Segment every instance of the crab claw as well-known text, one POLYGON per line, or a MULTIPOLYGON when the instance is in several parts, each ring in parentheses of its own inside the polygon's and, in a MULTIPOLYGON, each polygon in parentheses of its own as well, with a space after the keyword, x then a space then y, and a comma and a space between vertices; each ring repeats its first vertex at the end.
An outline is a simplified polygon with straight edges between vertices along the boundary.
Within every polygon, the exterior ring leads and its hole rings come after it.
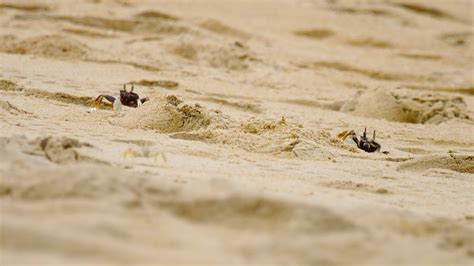
POLYGON ((95 108, 99 108, 99 107, 101 104, 103 100, 103 95, 99 95, 93 102, 93 104, 95 108))
POLYGON ((346 130, 342 132, 337 135, 337 137, 343 140, 347 140, 345 139, 350 136, 356 135, 354 131, 352 130, 346 130))

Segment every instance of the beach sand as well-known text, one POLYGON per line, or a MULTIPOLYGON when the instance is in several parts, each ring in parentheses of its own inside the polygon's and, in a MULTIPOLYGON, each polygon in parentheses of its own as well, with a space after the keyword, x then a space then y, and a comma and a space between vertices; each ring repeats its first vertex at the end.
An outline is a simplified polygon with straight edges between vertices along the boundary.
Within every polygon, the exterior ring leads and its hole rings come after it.
POLYGON ((474 82, 473 1, 327 1, 293 0, 253 1, 232 0, 172 1, 151 0, 0 1, 0 265, 371 265, 474 265, 474 82), (123 84, 134 84, 134 92, 151 99, 137 109, 124 106, 118 114, 105 105, 93 112, 90 104, 99 93, 117 96, 123 84), (361 135, 365 127, 371 137, 374 129, 383 152, 367 153, 336 136, 348 129, 361 135))

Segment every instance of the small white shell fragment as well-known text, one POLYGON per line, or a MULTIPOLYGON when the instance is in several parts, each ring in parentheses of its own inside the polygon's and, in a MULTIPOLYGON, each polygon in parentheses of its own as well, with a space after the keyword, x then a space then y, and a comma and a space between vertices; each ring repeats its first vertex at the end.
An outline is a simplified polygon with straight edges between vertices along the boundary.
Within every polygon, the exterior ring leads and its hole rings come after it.
POLYGON ((97 111, 98 110, 94 107, 93 107, 89 109, 88 108, 87 113, 93 113, 97 111))

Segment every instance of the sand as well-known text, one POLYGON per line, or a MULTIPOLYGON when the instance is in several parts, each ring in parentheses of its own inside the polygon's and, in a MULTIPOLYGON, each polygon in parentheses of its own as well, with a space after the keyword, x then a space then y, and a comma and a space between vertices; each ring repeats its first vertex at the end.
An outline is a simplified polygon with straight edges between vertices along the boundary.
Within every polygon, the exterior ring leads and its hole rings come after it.
POLYGON ((0 265, 414 265, 472 265, 474 261, 474 82, 473 2, 468 0, 444 1, 301 1, 291 0, 257 1, 67 0, 1 1, 0 8, 0 265), (138 108, 123 107, 117 114, 106 103, 93 111, 90 104, 99 93, 117 96, 124 84, 133 84, 135 93, 151 99, 138 108), (359 133, 376 130, 381 152, 367 153, 339 137, 352 130, 359 133))

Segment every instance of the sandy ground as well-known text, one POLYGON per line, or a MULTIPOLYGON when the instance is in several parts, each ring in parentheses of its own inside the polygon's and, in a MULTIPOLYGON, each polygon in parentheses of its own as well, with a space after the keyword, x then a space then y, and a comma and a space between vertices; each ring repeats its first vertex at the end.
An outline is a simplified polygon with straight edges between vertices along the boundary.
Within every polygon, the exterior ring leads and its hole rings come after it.
POLYGON ((261 1, 234 0, 170 1, 85 0, 41 1, 0 1, 0 265, 174 265, 474 265, 474 82, 473 1, 339 1, 283 0, 261 1), (92 99, 101 94, 117 95, 123 84, 135 84, 135 92, 152 99, 139 108, 124 107, 118 114, 106 106, 90 113, 92 99), (336 136, 343 130, 360 132, 377 130, 377 139, 386 153, 366 153, 336 136))

